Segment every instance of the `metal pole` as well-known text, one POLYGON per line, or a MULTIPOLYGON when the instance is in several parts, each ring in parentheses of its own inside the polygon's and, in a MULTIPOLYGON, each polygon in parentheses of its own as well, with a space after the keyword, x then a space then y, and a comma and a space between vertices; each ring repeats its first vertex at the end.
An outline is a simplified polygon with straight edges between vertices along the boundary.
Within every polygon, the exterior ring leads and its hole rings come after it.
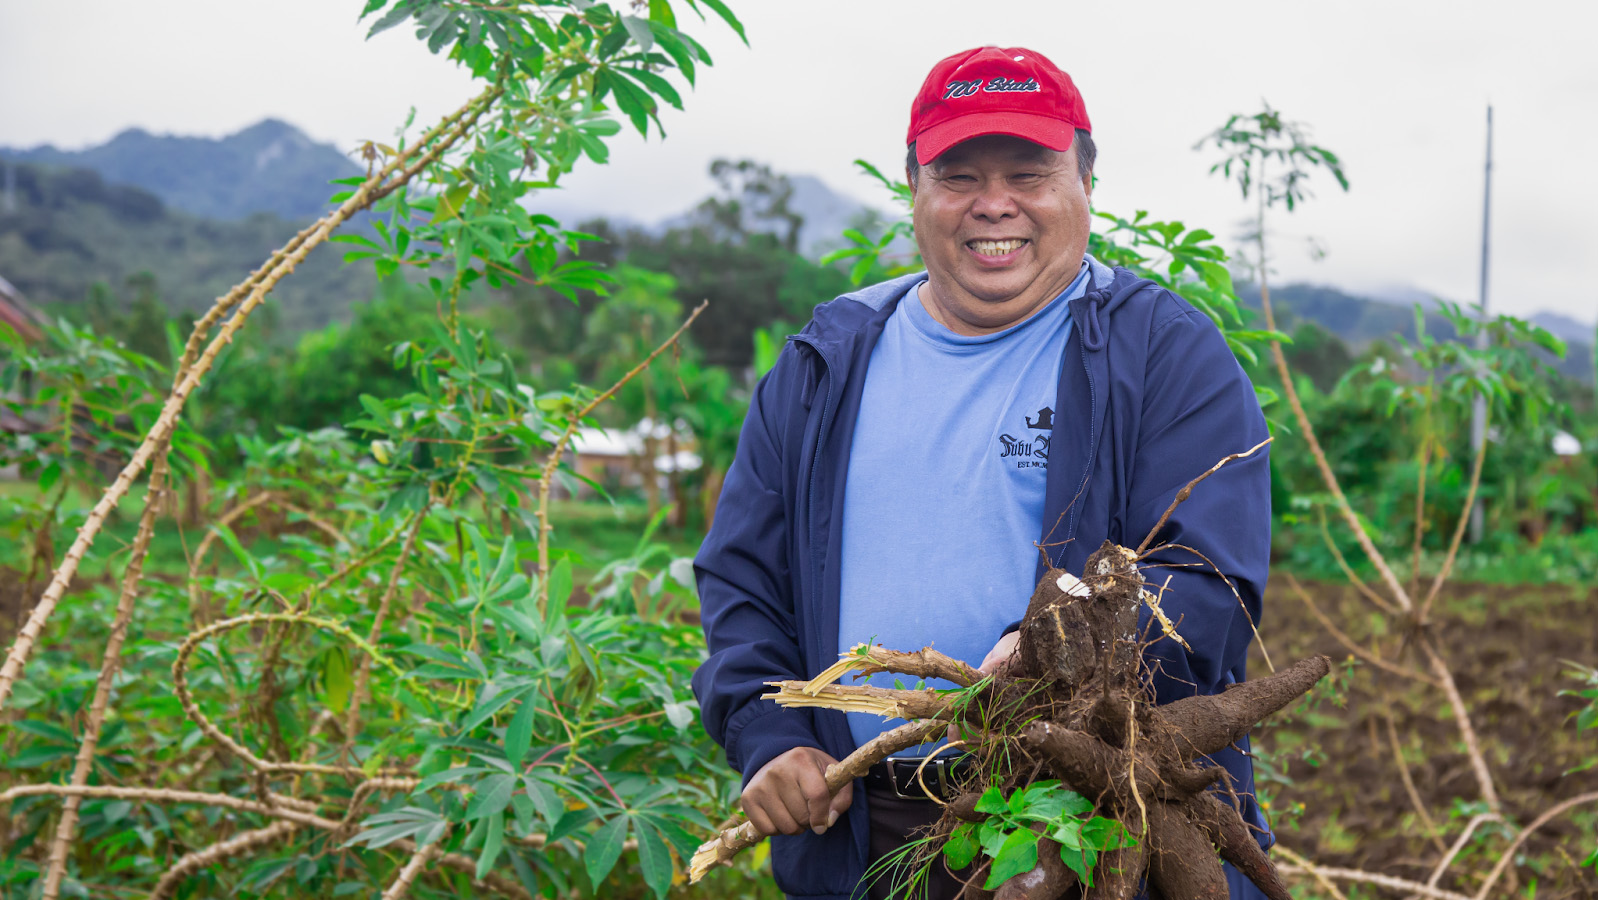
MULTIPOLYGON (((1487 136, 1484 184, 1482 240, 1478 315, 1484 323, 1488 315, 1488 297, 1491 177, 1492 171, 1492 142, 1493 130, 1492 107, 1489 103, 1487 110, 1487 136)), ((1486 408, 1484 395, 1476 394, 1473 405, 1472 428, 1472 453, 1479 452, 1486 439, 1486 408)), ((1483 537, 1484 523, 1483 502, 1478 494, 1470 514, 1470 539, 1472 543, 1479 543, 1483 537)), ((1478 332, 1476 344, 1478 350, 1484 350, 1487 345, 1486 331, 1478 332)))

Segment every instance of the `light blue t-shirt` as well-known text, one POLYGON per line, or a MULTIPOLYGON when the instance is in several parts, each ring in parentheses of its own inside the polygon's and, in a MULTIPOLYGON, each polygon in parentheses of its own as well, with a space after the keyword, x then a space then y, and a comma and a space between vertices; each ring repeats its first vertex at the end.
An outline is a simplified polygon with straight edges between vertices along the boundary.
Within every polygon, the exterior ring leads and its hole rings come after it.
MULTIPOLYGON (((1067 290, 1025 321, 996 334, 959 336, 932 318, 919 299, 919 284, 911 289, 888 320, 871 357, 850 455, 843 513, 839 653, 863 641, 909 651, 928 646, 977 666, 1008 625, 1022 617, 1034 588, 1049 449, 1063 347, 1071 326, 1068 303, 1086 290, 1086 263, 1067 290)), ((860 745, 901 722, 861 713, 847 714, 854 739, 860 745)), ((868 681, 892 688, 894 675, 879 674, 868 681)), ((955 685, 936 679, 927 686, 947 689, 955 685)))

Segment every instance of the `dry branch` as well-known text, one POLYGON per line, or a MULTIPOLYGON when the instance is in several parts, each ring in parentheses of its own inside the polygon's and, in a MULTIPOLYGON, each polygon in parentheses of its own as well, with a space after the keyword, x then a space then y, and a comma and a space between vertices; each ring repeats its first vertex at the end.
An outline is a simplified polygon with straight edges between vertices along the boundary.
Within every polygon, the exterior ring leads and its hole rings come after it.
MULTIPOLYGON (((292 822, 334 833, 341 827, 341 823, 306 810, 316 805, 300 801, 288 803, 291 798, 273 795, 277 803, 272 805, 231 795, 139 787, 97 786, 77 787, 61 785, 37 784, 16 787, 0 793, 0 805, 25 796, 62 796, 105 797, 155 803, 218 806, 292 822)), ((491 873, 477 881, 475 860, 457 853, 445 853, 437 858, 440 864, 472 876, 475 885, 523 900, 532 900, 532 896, 516 881, 491 873)), ((416 844, 407 838, 388 845, 402 852, 415 852, 416 844)))
MULTIPOLYGON (((1279 866, 1278 870, 1285 875, 1306 874, 1321 880, 1338 880, 1387 888, 1391 890, 1438 900, 1474 900, 1465 895, 1432 887, 1410 880, 1367 871, 1335 867, 1316 866, 1293 854, 1299 861, 1279 866)), ((1287 857, 1287 851, 1278 844, 1276 851, 1287 857)))
POLYGON ((1360 645, 1338 628, 1291 573, 1286 573, 1285 577, 1295 593, 1327 632, 1341 645, 1357 658, 1392 674, 1440 687, 1440 682, 1434 677, 1422 672, 1392 663, 1360 645))
POLYGON ((1220 460, 1210 468, 1193 479, 1177 492, 1171 503, 1135 550, 1136 555, 1141 556, 1158 533, 1164 526, 1176 508, 1190 496, 1194 487, 1218 471, 1230 462, 1250 456, 1271 442, 1273 438, 1268 438, 1246 451, 1232 454, 1220 460))
MULTIPOLYGON (((1270 348, 1273 361, 1296 421, 1309 448, 1323 482, 1333 496, 1338 510, 1353 533, 1360 546, 1377 570, 1401 609, 1409 613, 1414 604, 1390 566, 1365 531, 1331 468, 1302 404, 1279 340, 1271 340, 1270 348)), ((1276 325, 1269 289, 1261 269, 1261 299, 1267 330, 1276 331, 1276 325)), ((1259 238, 1263 247, 1263 231, 1259 238)))
POLYGON ((382 893, 381 900, 401 900, 408 892, 411 885, 422 871, 442 851, 437 843, 419 847, 414 851, 391 885, 382 893))
POLYGON ((1529 836, 1555 818, 1576 806, 1589 803, 1598 802, 1598 791, 1582 794, 1568 799, 1546 810, 1516 835, 1486 878, 1475 896, 1474 900, 1486 900, 1497 881, 1514 860, 1516 852, 1529 836))
MULTIPOLYGON (((1463 505, 1443 563, 1435 577, 1416 617, 1418 622, 1425 622, 1433 605, 1450 574, 1466 531, 1480 483, 1488 442, 1484 439, 1475 452, 1469 484, 1463 505)), ((1485 414, 1482 428, 1486 427, 1485 414)))
POLYGON ((1446 853, 1447 849, 1443 842, 1438 828, 1425 806, 1415 785, 1404 757, 1393 717, 1389 709, 1383 709, 1383 717, 1395 764, 1399 771, 1407 796, 1433 842, 1439 850, 1446 853))
POLYGON ((280 820, 264 827, 242 832, 229 839, 189 853, 180 858, 161 878, 146 900, 165 900, 189 877, 224 860, 278 841, 290 835, 301 826, 298 822, 280 820))

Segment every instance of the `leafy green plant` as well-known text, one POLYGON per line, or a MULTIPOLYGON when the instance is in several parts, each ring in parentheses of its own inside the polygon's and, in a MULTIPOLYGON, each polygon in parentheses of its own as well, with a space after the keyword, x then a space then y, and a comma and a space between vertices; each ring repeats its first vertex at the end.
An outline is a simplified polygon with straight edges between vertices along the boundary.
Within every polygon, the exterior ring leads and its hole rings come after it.
POLYGON ((992 861, 984 888, 991 891, 1010 878, 1032 870, 1037 865, 1040 840, 1046 837, 1059 845, 1061 860, 1090 888, 1100 852, 1135 846, 1136 840, 1120 822, 1092 814, 1094 807, 1091 801, 1053 781, 1039 781, 1016 790, 1006 799, 997 786, 991 787, 979 798, 974 810, 988 817, 983 823, 961 823, 951 833, 941 852, 952 868, 960 869, 970 865, 980 853, 992 861))
MULTIPOLYGON (((648 346, 609 390, 546 390, 528 381, 512 356, 461 313, 475 286, 531 283, 570 297, 613 280, 577 253, 589 237, 529 211, 522 201, 586 160, 603 163, 618 115, 646 134, 662 103, 682 105, 671 72, 691 82, 709 55, 677 25, 671 2, 639 6, 545 0, 494 6, 445 0, 372 0, 373 33, 405 23, 485 83, 484 91, 427 132, 363 148, 370 170, 334 198, 339 207, 294 239, 202 317, 176 359, 166 399, 150 365, 84 333, 61 333, 61 353, 8 343, 6 372, 47 382, 44 400, 70 412, 93 398, 123 468, 83 523, 0 669, 0 702, 20 725, 0 733, 0 756, 16 761, 0 794, 21 829, 2 857, 8 895, 85 895, 107 884, 169 898, 194 889, 251 896, 342 896, 383 884, 387 899, 411 893, 534 895, 619 882, 662 896, 706 821, 697 810, 727 805, 737 788, 696 723, 687 677, 703 655, 702 638, 677 615, 692 595, 685 564, 643 536, 633 557, 590 561, 599 575, 581 586, 555 536, 550 500, 574 432, 680 338, 686 323, 648 346), (215 485, 221 505, 192 553, 152 562, 173 579, 141 585, 166 494, 189 470, 169 464, 195 448, 181 416, 190 397, 273 287, 351 214, 374 209, 373 235, 343 235, 349 258, 423 285, 437 319, 393 348, 404 391, 364 397, 348 431, 242 435, 238 478, 215 485), (146 468, 148 491, 120 583, 88 593, 66 591, 84 557, 110 557, 95 541, 146 468), (74 630, 70 647, 39 640, 50 622, 74 630), (237 876, 217 875, 231 856, 253 857, 237 876)), ((685 0, 677 6, 711 14, 743 32, 721 0, 685 0)), ((95 485, 80 442, 65 441, 59 456, 95 485)))

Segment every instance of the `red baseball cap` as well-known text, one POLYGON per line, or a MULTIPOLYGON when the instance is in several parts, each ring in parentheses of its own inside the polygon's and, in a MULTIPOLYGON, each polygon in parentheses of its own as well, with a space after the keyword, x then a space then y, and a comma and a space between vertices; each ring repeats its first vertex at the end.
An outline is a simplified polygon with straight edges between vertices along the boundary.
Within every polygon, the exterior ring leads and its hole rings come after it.
POLYGON ((1060 152, 1070 148, 1076 128, 1092 131, 1083 99, 1070 77, 1042 55, 1024 48, 1002 48, 990 46, 960 52, 937 63, 926 78, 912 106, 907 144, 915 143, 918 164, 925 165, 956 144, 980 135, 1003 134, 1019 137, 1060 152))

